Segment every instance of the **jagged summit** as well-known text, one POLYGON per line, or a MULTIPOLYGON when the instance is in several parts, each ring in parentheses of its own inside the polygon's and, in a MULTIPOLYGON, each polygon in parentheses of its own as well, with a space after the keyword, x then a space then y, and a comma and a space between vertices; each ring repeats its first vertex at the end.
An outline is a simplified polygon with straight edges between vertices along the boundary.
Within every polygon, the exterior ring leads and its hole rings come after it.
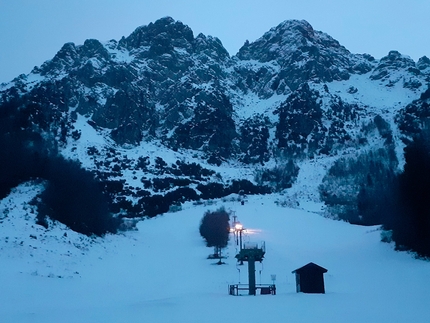
POLYGON ((256 59, 262 62, 277 60, 283 64, 287 63, 284 56, 289 56, 297 51, 308 52, 311 54, 315 54, 312 50, 319 50, 323 49, 338 53, 346 56, 350 54, 348 50, 342 46, 335 39, 324 33, 314 30, 312 26, 305 20, 288 20, 283 22, 276 27, 272 28, 261 37, 251 44, 247 44, 239 50, 238 57, 242 59, 256 59))
POLYGON ((126 38, 124 38, 120 41, 120 45, 124 45, 129 50, 137 49, 140 47, 149 46, 152 55, 159 55, 167 53, 177 47, 192 51, 192 47, 191 43, 193 42, 194 38, 193 32, 191 28, 179 21, 175 21, 172 17, 164 17, 154 22, 144 26, 139 27, 126 38))
POLYGON ((123 47, 132 52, 140 51, 148 47, 150 57, 154 57, 165 54, 172 54, 177 49, 181 49, 186 51, 190 54, 204 52, 210 56, 214 56, 213 49, 215 49, 216 56, 220 58, 226 58, 230 56, 227 51, 223 46, 221 42, 218 38, 210 36, 206 36, 201 33, 195 38, 191 28, 179 21, 175 21, 172 17, 164 17, 154 22, 144 26, 139 27, 126 38, 122 38, 119 43, 119 47, 123 47))
POLYGON ((107 48, 99 41, 95 39, 86 39, 83 45, 76 45, 72 42, 66 43, 57 53, 52 60, 49 60, 42 64, 39 69, 37 66, 32 72, 35 73, 39 73, 44 76, 49 76, 53 77, 57 76, 63 72, 67 72, 73 69, 79 68, 82 62, 94 62, 95 59, 101 65, 105 65, 111 58, 107 48))
POLYGON ((418 88, 423 85, 419 77, 426 68, 422 63, 426 59, 422 59, 418 62, 421 64, 416 64, 413 59, 406 55, 402 55, 399 51, 392 50, 385 56, 380 59, 377 65, 372 72, 369 79, 378 80, 385 83, 389 86, 392 86, 399 81, 402 80, 405 87, 414 88, 418 88))
POLYGON ((347 80, 351 73, 366 73, 371 70, 372 66, 369 58, 361 55, 353 55, 337 41, 328 35, 319 31, 315 31, 307 21, 303 20, 287 20, 267 32, 253 43, 246 43, 238 52, 237 57, 242 60, 255 60, 261 62, 276 62, 281 68, 281 74, 284 80, 291 89, 295 89, 306 80, 330 82, 334 80, 347 80))
MULTIPOLYGON (((54 58, 35 68, 31 73, 53 78, 72 73, 98 82, 100 77, 109 74, 109 83, 113 84, 124 81, 130 81, 140 73, 136 73, 136 67, 125 72, 112 71, 118 68, 118 63, 124 66, 131 65, 141 65, 142 60, 150 60, 154 62, 150 69, 155 68, 154 64, 166 67, 176 74, 176 70, 186 68, 193 64, 191 59, 192 55, 199 55, 200 59, 207 56, 206 60, 225 61, 229 58, 229 54, 218 38, 201 34, 195 37, 190 27, 170 17, 165 17, 147 25, 138 27, 127 37, 122 37, 119 41, 113 40, 104 43, 94 39, 87 39, 82 46, 67 42, 57 53, 54 58), (97 74, 96 79, 93 74, 97 74)), ((144 68, 138 67, 139 72, 144 72, 144 68)), ((170 77, 175 78, 170 72, 170 77)))
POLYGON ((272 28, 261 37, 251 44, 248 42, 240 49, 237 55, 240 59, 255 59, 263 62, 267 62, 273 60, 282 60, 282 57, 296 51, 304 46, 310 45, 313 43, 317 43, 315 32, 311 25, 306 20, 286 20, 277 26, 272 28))
POLYGON ((424 56, 420 58, 419 59, 416 65, 417 65, 417 68, 422 71, 428 69, 430 69, 430 59, 426 56, 424 56))

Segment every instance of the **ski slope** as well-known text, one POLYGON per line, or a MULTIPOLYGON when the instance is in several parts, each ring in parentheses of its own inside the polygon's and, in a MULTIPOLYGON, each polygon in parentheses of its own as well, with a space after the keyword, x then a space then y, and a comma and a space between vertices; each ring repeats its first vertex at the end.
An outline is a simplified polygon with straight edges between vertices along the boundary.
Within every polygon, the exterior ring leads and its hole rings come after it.
POLYGON ((394 251, 392 245, 380 242, 380 227, 362 227, 328 219, 306 209, 318 210, 319 205, 300 205, 305 209, 294 209, 277 206, 284 197, 279 195, 249 196, 243 206, 235 196, 202 205, 185 204, 181 211, 138 222, 137 230, 99 238, 89 238, 75 233, 58 223, 48 230, 34 224, 34 209, 28 202, 43 187, 36 185, 22 184, 0 203, 0 262, 0 321, 7 323, 42 323, 179 322, 213 323, 241 321, 250 323, 269 322, 428 322, 430 311, 428 296, 430 288, 430 262, 416 259, 412 254, 394 251), (245 242, 266 242, 266 255, 262 264, 256 263, 256 283, 271 283, 271 275, 276 274, 277 295, 228 296, 228 283, 247 283, 247 266, 237 266, 235 259, 237 248, 232 238, 226 251, 225 265, 219 265, 206 257, 214 250, 206 247, 198 231, 200 221, 205 211, 217 209, 222 206, 236 214, 248 232, 244 236, 245 242), (326 294, 296 294, 295 289, 295 276, 290 272, 312 261, 328 269, 325 279, 326 294))

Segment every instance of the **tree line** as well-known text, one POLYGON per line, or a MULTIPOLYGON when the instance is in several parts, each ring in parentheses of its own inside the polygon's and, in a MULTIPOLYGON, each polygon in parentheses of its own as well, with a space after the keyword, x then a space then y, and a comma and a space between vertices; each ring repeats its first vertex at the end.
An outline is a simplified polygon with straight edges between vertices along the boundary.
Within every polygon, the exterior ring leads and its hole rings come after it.
POLYGON ((59 154, 54 139, 48 135, 42 136, 40 126, 35 120, 33 116, 40 118, 44 111, 41 106, 26 103, 17 99, 3 102, 0 109, 0 199, 8 195, 10 190, 21 183, 32 180, 44 181, 45 190, 35 200, 38 210, 37 222, 42 225, 48 226, 47 217, 62 222, 75 231, 88 235, 102 235, 109 232, 116 232, 121 221, 114 217, 109 211, 108 203, 100 184, 94 177, 92 173, 82 168, 78 161, 67 160, 59 154))

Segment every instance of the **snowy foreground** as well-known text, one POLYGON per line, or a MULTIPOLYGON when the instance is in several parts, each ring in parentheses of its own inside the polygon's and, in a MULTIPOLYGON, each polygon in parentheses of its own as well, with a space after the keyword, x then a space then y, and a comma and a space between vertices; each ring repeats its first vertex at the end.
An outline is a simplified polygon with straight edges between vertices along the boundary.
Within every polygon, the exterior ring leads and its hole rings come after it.
POLYGON ((211 205, 187 205, 180 211, 140 222, 137 230, 104 238, 91 239, 77 234, 60 225, 48 230, 35 225, 31 206, 25 203, 35 194, 34 187, 22 185, 0 203, 0 259, 0 321, 5 323, 36 322, 77 322, 81 323, 100 322, 267 322, 430 322, 430 262, 415 259, 408 253, 394 251, 392 245, 381 243, 379 227, 361 227, 327 219, 318 214, 302 210, 279 207, 275 202, 281 196, 251 196, 243 206, 236 201, 219 201, 211 205), (198 231, 199 223, 206 210, 213 210, 222 206, 234 212, 249 231, 244 241, 266 242, 266 257, 262 264, 256 263, 257 283, 271 283, 271 274, 276 274, 277 295, 228 296, 228 283, 247 283, 247 266, 237 266, 235 259, 236 247, 232 239, 226 253, 225 265, 215 265, 215 260, 205 259, 212 250, 206 247, 198 231), (295 293, 295 279, 291 271, 313 261, 329 270, 325 277, 326 295, 299 294, 295 293))

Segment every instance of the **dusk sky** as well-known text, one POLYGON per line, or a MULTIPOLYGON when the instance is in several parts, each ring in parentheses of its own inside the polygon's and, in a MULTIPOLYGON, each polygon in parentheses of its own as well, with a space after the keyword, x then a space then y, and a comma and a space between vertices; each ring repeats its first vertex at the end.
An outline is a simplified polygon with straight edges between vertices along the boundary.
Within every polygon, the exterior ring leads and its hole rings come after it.
POLYGON ((235 55, 246 40, 255 41, 271 28, 288 19, 305 19, 315 28, 330 35, 353 53, 368 53, 377 58, 381 58, 394 49, 417 60, 424 55, 430 56, 430 48, 428 20, 430 9, 430 0, 364 0, 356 1, 334 0, 266 0, 262 1, 250 0, 120 0, 0 0, 0 82, 10 81, 21 73, 29 74, 33 68, 52 58, 65 42, 73 42, 80 46, 86 39, 93 38, 103 41, 114 39, 118 40, 123 36, 127 36, 139 26, 148 24, 162 17, 169 16, 190 26, 196 37, 200 32, 218 37, 231 55, 235 55))

